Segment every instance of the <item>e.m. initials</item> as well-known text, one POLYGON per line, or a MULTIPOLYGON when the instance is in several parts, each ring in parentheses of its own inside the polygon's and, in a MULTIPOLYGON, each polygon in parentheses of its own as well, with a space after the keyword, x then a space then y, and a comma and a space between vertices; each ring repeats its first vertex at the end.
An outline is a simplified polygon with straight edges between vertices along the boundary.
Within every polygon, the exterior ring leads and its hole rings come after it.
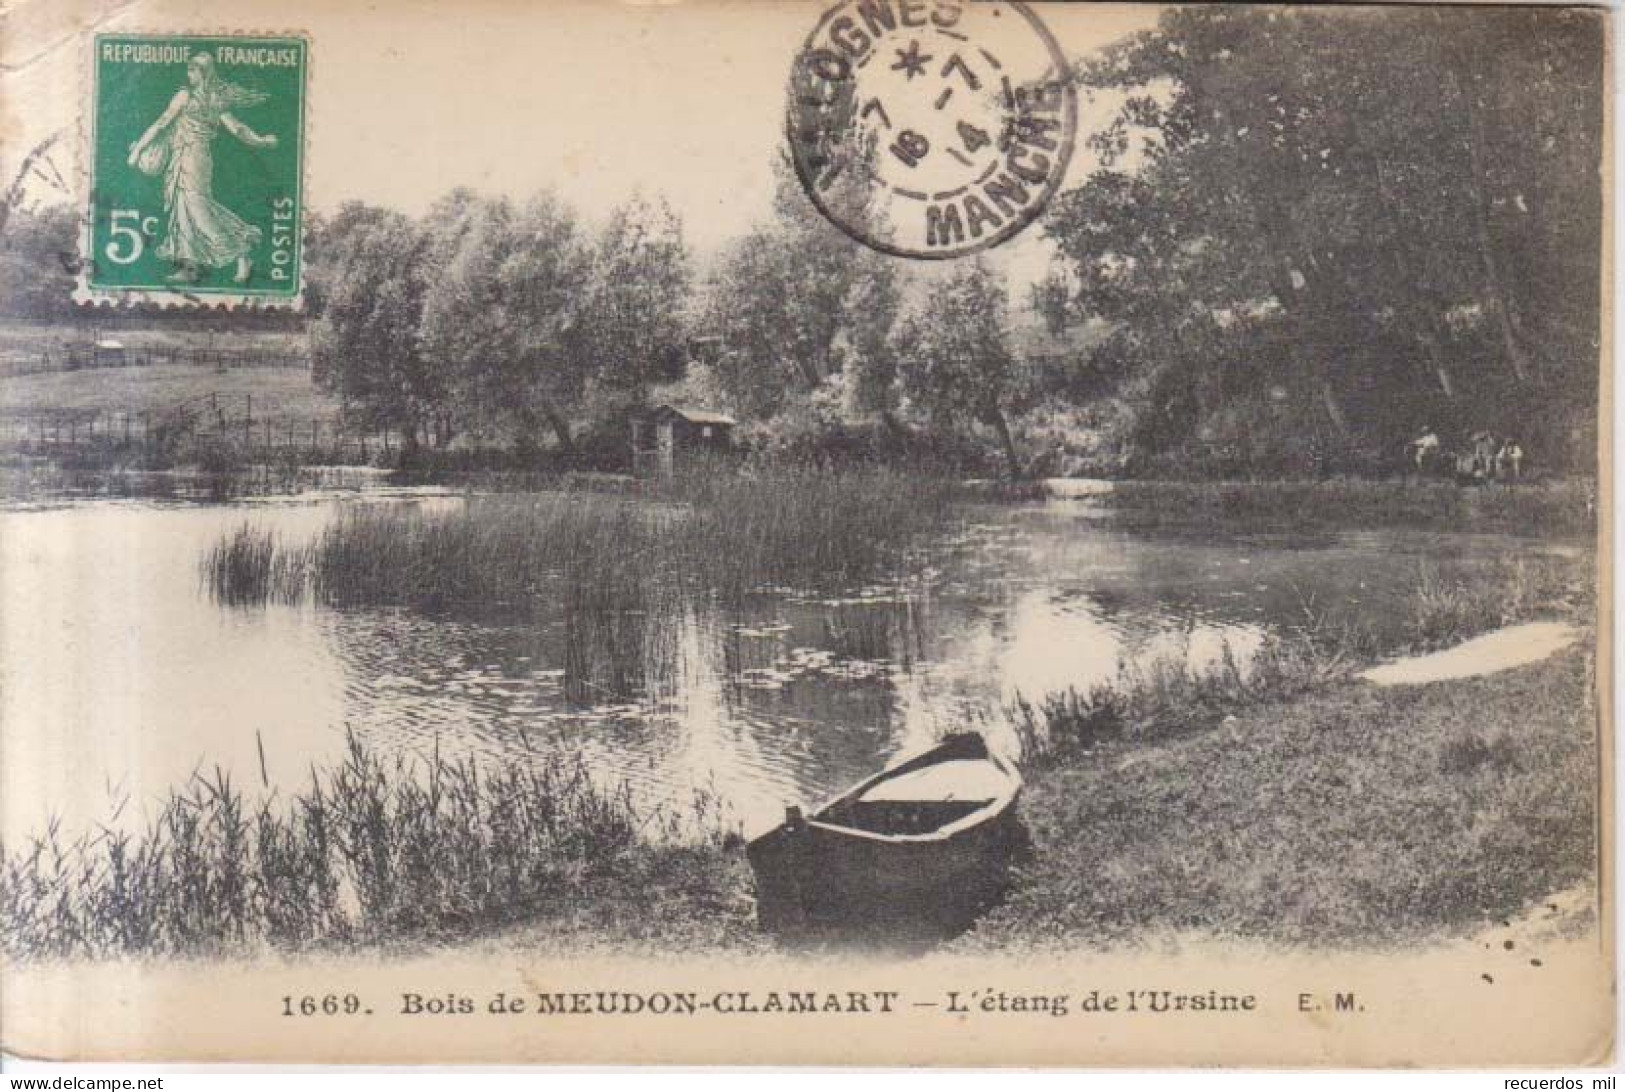
POLYGON ((1364 1011, 1364 1006, 1360 1004, 1354 992, 1334 992, 1327 997, 1323 997, 1310 993, 1299 993, 1298 998, 1297 1011, 1302 1012, 1320 1012, 1328 1010, 1335 1013, 1355 1013, 1364 1011))
POLYGON ((1031 201, 1040 199, 1055 171, 1064 170, 1066 160, 1062 154, 1063 114, 1065 106, 1065 84, 1055 83, 1006 88, 1007 123, 998 143, 1004 160, 980 180, 949 200, 929 202, 925 207, 927 248, 940 249, 964 244, 967 234, 973 240, 1003 227, 1008 219, 1019 217, 1031 201))

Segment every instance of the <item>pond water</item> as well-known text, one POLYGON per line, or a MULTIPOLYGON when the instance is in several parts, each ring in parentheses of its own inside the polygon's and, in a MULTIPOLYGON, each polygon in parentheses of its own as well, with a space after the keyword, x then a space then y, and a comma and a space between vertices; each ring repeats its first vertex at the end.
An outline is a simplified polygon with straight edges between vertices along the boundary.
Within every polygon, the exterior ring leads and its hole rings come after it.
POLYGON ((350 505, 444 508, 464 501, 435 491, 383 490, 209 505, 103 500, 0 511, 0 785, 7 842, 57 816, 70 830, 108 819, 116 800, 131 799, 117 822, 131 823, 165 790, 218 765, 248 788, 296 789, 342 752, 347 728, 385 752, 470 754, 497 761, 546 752, 582 755, 593 770, 630 784, 642 803, 688 806, 699 792, 725 805, 728 819, 753 835, 778 820, 786 803, 813 804, 943 732, 974 724, 998 734, 1010 699, 1111 678, 1124 660, 1171 653, 1205 661, 1230 652, 1245 661, 1269 629, 1300 622, 1306 605, 1348 604, 1379 624, 1400 625, 1397 602, 1424 564, 1449 558, 1490 561, 1516 550, 1564 548, 1493 536, 1382 532, 1213 538, 1138 535, 1110 527, 1091 497, 974 508, 928 552, 928 563, 900 586, 853 588, 837 597, 766 593, 736 611, 687 602, 584 633, 567 618, 519 619, 397 609, 334 609, 309 605, 227 609, 212 602, 198 574, 201 555, 222 535, 247 522, 293 540, 315 534, 350 505))

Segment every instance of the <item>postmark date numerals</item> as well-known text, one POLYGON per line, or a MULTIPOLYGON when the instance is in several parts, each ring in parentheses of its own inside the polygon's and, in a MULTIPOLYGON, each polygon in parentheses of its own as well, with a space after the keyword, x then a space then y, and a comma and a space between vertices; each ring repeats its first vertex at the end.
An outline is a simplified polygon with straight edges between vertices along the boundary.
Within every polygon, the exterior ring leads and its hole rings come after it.
POLYGON ((957 126, 957 132, 963 142, 966 151, 972 154, 991 143, 991 138, 987 131, 961 119, 957 126))
POLYGON ((958 53, 953 53, 945 64, 940 74, 943 79, 948 79, 951 73, 956 71, 961 75, 971 91, 979 91, 982 85, 979 79, 958 53))
POLYGON ((927 138, 913 130, 903 130, 889 150, 906 166, 915 167, 930 151, 930 143, 927 138))

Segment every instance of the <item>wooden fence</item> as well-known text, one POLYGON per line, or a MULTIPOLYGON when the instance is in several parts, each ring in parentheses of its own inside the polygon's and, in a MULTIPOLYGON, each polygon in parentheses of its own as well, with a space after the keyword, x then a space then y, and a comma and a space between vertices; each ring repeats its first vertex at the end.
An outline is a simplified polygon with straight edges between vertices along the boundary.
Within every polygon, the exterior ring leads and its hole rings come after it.
POLYGON ((39 349, 0 351, 0 374, 13 376, 77 370, 179 365, 224 371, 248 368, 309 368, 309 355, 301 350, 261 348, 213 348, 189 346, 116 347, 84 345, 48 347, 39 349))
POLYGON ((293 457, 323 462, 367 464, 380 455, 389 458, 398 447, 399 438, 390 431, 363 433, 350 429, 337 417, 293 417, 255 409, 251 396, 204 395, 158 411, 69 410, 65 409, 0 411, 0 449, 43 455, 81 454, 101 449, 123 447, 149 452, 217 446, 247 458, 293 457))

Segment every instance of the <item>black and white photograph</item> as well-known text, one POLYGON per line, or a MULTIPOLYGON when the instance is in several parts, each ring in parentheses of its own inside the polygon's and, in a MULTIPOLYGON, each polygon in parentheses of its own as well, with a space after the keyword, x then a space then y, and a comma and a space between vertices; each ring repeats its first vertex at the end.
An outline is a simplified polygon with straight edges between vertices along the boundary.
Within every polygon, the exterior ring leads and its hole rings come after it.
POLYGON ((1611 635, 1612 9, 1558 4, 1176 5, 947 0, 619 3, 32 0, 0 12, 0 1021, 8 1054, 45 1060, 1087 1066, 1607 1066, 1614 1053, 1611 635))

